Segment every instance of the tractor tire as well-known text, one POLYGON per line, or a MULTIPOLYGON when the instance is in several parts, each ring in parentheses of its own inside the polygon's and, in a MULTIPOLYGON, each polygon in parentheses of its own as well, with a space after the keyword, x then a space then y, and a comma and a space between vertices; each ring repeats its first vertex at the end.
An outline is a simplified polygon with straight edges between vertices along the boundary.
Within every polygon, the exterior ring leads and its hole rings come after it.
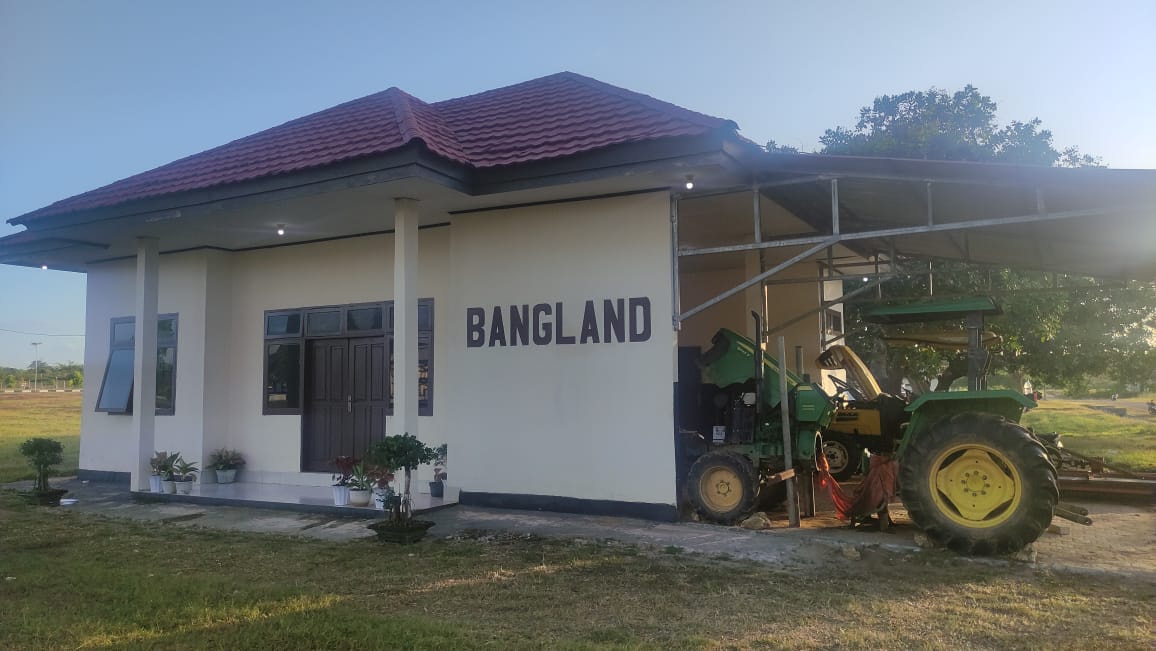
POLYGON ((900 462, 899 483, 901 496, 913 521, 934 541, 964 555, 995 555, 1015 552, 1039 538, 1050 523, 1059 497, 1056 472, 1041 444, 1023 427, 992 414, 964 413, 945 420, 911 440, 900 462))
POLYGON ((758 481, 755 467, 747 457, 736 452, 714 451, 699 457, 690 468, 686 484, 687 498, 703 520, 724 525, 737 524, 754 513, 757 506, 758 481))
POLYGON ((833 433, 824 433, 822 450, 827 459, 830 473, 836 481, 843 482, 859 472, 863 448, 852 442, 849 438, 833 433))

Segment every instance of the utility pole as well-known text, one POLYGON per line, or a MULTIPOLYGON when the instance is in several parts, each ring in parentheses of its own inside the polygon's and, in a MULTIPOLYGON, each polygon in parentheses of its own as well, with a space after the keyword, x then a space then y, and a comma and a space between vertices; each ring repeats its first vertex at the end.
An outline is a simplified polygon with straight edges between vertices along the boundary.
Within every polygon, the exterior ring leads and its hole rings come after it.
POLYGON ((38 352, 38 348, 43 342, 32 342, 31 344, 34 348, 35 352, 34 371, 34 379, 33 392, 35 393, 38 389, 38 367, 39 361, 38 352))

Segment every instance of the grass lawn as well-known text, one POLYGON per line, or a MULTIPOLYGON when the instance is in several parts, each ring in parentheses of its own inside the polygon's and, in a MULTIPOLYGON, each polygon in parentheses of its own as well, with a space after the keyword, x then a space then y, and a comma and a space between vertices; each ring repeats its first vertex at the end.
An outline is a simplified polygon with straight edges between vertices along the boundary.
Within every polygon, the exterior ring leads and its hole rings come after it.
POLYGON ((81 405, 82 394, 78 393, 0 393, 0 483, 33 478, 33 473, 19 453, 18 446, 30 437, 49 437, 60 441, 64 447, 64 465, 57 467, 57 475, 64 476, 74 474, 78 464, 81 405))
POLYGON ((1156 416, 1123 417, 1095 410, 1083 403, 1065 400, 1043 400, 1039 407, 1025 414, 1023 421, 1025 425, 1034 427, 1037 432, 1059 432, 1066 447, 1082 454, 1104 457, 1108 462, 1135 470, 1156 472, 1156 416))
POLYGON ((980 565, 928 552, 920 561, 865 560, 854 563, 819 563, 791 571, 757 564, 645 551, 622 545, 509 537, 494 540, 432 541, 409 547, 385 546, 371 540, 339 543, 106 520, 70 511, 26 506, 8 492, 0 500, 0 649, 219 649, 678 648, 1060 648, 1135 649, 1155 646, 1153 584, 1131 579, 1071 577, 1016 567, 980 565))

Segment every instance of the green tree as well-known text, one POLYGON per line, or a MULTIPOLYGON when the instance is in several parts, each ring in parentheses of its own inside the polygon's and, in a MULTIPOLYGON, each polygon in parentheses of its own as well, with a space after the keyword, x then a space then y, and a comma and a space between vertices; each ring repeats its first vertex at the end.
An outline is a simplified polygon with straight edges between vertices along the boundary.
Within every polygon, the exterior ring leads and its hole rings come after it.
MULTIPOLYGON (((1132 282, 1123 285, 1074 276, 1057 278, 1034 272, 987 268, 960 262, 936 262, 934 268, 935 293, 995 293, 1006 314, 990 321, 989 327, 1002 338, 993 351, 993 369, 1009 373, 1017 390, 1026 376, 1052 386, 1087 391, 1087 376, 1109 372, 1120 382, 1142 383, 1153 348, 1153 316, 1156 309, 1156 284, 1132 282), (1055 281, 1066 287, 1079 287, 1071 292, 1052 291, 1055 281)), ((1038 118, 999 125, 996 102, 971 85, 952 93, 936 89, 876 97, 870 106, 861 107, 856 125, 827 130, 820 139, 823 154, 998 162, 1048 166, 1100 166, 1100 158, 1081 153, 1077 146, 1057 150, 1051 133, 1038 118)), ((848 340, 882 376, 887 390, 898 391, 905 376, 925 391, 933 377, 940 380, 937 387, 942 390, 966 373, 966 358, 960 353, 883 346, 880 340, 885 330, 862 321, 860 307, 852 302, 845 311, 849 333, 848 340)), ((886 298, 911 299, 929 294, 924 267, 885 283, 886 298)))

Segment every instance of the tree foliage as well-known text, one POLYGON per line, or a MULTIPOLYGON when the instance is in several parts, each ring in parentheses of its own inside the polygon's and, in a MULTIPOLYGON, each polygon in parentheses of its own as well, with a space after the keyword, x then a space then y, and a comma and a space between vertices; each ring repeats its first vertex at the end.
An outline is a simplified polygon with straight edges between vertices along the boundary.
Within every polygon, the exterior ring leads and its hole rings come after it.
MULTIPOLYGON (((989 328, 1002 338, 993 351, 993 370, 1009 373, 1016 388, 1025 377, 1050 386, 1062 386, 1077 393, 1086 388, 1089 375, 1108 374, 1120 384, 1150 386, 1156 373, 1156 284, 1133 282, 1124 284, 1074 276, 1052 276, 1034 272, 989 268, 958 262, 936 262, 933 270, 935 294, 996 294, 1005 314, 989 321, 989 328), (1055 292, 1056 285, 1075 289, 1055 292)), ((952 93, 936 89, 881 96, 861 109, 855 126, 828 129, 820 139, 823 154, 853 155, 1077 167, 1102 165, 1100 158, 1081 153, 1077 147, 1056 148, 1051 131, 1043 127, 1040 118, 998 124, 996 103, 972 85, 952 93)), ((897 392, 904 376, 914 382, 917 390, 927 390, 932 378, 940 379, 939 388, 967 371, 963 354, 919 348, 888 348, 879 340, 885 330, 862 321, 859 307, 850 303, 845 312, 849 341, 883 377, 887 389, 897 392)), ((929 294, 925 263, 885 283, 885 297, 904 301, 929 294)), ((895 334, 903 329, 891 325, 885 332, 895 334)), ((849 282, 846 291, 856 288, 849 282)))
POLYGON ((933 88, 926 91, 915 91, 877 97, 872 104, 861 108, 855 127, 828 129, 820 139, 823 154, 831 154, 964 161, 984 161, 1049 166, 1059 164, 1070 166, 1100 165, 1100 159, 1080 153, 1077 147, 1056 150, 1051 131, 1043 128, 1039 117, 1024 121, 1014 120, 1003 126, 996 121, 997 104, 973 86, 967 85, 964 89, 951 93, 933 88))

